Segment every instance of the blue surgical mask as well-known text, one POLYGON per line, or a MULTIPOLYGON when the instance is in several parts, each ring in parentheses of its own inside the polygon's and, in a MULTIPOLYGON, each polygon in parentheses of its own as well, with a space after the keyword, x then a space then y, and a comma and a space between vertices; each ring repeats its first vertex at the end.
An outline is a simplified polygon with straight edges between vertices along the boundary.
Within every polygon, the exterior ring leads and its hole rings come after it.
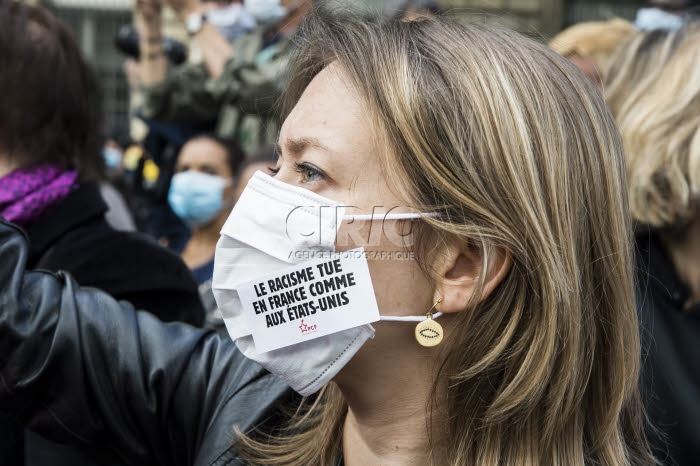
POLYGON ((190 227, 198 227, 208 224, 217 217, 224 207, 223 196, 223 190, 230 185, 230 181, 221 177, 190 170, 185 172, 175 174, 172 179, 168 197, 169 204, 176 215, 190 227))
POLYGON ((259 24, 264 25, 273 25, 285 18, 289 14, 289 9, 281 5, 279 0, 244 0, 244 8, 254 17, 259 24))
POLYGON ((105 147, 103 150, 103 156, 105 161, 106 167, 110 169, 114 169, 120 167, 122 161, 123 155, 122 157, 122 152, 112 147, 105 147))

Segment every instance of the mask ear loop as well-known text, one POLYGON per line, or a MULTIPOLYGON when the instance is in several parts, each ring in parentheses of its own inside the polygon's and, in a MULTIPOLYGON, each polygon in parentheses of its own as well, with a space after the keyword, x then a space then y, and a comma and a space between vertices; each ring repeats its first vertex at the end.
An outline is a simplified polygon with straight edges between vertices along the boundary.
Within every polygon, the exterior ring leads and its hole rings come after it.
POLYGON ((430 317, 426 315, 427 316, 380 316, 380 321, 406 322, 421 322, 425 321, 429 319, 435 319, 442 316, 444 314, 441 312, 436 312, 435 314, 431 314, 430 317))
POLYGON ((428 347, 436 346, 441 343, 444 335, 442 326, 434 320, 444 314, 441 312, 432 313, 436 306, 442 302, 444 298, 440 298, 430 309, 425 316, 380 316, 380 321, 407 322, 418 322, 415 328, 415 337, 417 341, 421 346, 428 347))
POLYGON ((395 213, 393 214, 389 213, 382 216, 382 214, 369 214, 347 215, 343 215, 343 220, 378 221, 379 220, 401 220, 420 219, 426 217, 437 217, 441 214, 432 212, 430 213, 395 213))
MULTIPOLYGON (((415 331, 417 341, 423 346, 436 346, 442 341, 443 335, 443 329, 434 319, 442 316, 443 312, 432 313, 436 306, 444 300, 441 297, 430 309, 425 316, 380 316, 380 321, 399 322, 418 322, 415 331)), ((371 221, 378 220, 406 220, 419 219, 427 217, 439 217, 440 213, 435 212, 427 213, 403 213, 387 214, 383 216, 378 215, 376 219, 374 214, 344 215, 342 220, 367 220, 371 221)))

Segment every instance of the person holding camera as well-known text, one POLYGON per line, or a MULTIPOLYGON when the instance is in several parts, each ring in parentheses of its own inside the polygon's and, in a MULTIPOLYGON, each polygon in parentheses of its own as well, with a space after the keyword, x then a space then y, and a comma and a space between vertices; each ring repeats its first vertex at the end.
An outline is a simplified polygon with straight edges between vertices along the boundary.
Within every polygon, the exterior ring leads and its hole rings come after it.
POLYGON ((311 9, 311 2, 282 0, 276 2, 246 1, 244 7, 257 18, 260 25, 255 31, 239 37, 231 43, 209 20, 200 0, 166 0, 166 4, 172 8, 183 21, 191 38, 202 51, 203 63, 189 64, 170 69, 163 50, 161 28, 162 0, 137 0, 137 9, 140 14, 140 42, 141 52, 140 75, 144 99, 140 114, 145 118, 183 124, 214 123, 219 136, 236 139, 245 152, 254 153, 267 143, 274 142, 278 128, 273 109, 281 94, 284 72, 294 46, 289 38, 311 9))

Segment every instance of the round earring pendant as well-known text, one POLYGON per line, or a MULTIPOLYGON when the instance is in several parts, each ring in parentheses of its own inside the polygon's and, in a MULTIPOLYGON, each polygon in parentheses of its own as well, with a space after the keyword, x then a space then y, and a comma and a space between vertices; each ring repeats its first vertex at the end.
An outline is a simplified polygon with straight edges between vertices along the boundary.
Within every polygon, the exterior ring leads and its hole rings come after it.
POLYGON ((431 347, 439 345, 443 338, 443 327, 433 319, 427 319, 417 324, 415 331, 415 338, 419 344, 425 347, 431 347))

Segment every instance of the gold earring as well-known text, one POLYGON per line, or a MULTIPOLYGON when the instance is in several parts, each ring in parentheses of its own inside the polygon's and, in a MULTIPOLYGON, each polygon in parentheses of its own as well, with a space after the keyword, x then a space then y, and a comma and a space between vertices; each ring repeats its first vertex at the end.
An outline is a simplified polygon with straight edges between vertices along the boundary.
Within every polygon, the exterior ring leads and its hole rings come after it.
POLYGON ((433 319, 433 309, 444 300, 441 297, 430 309, 427 314, 427 318, 424 320, 418 323, 415 329, 415 338, 419 344, 425 347, 431 347, 439 345, 443 338, 443 327, 433 319))

